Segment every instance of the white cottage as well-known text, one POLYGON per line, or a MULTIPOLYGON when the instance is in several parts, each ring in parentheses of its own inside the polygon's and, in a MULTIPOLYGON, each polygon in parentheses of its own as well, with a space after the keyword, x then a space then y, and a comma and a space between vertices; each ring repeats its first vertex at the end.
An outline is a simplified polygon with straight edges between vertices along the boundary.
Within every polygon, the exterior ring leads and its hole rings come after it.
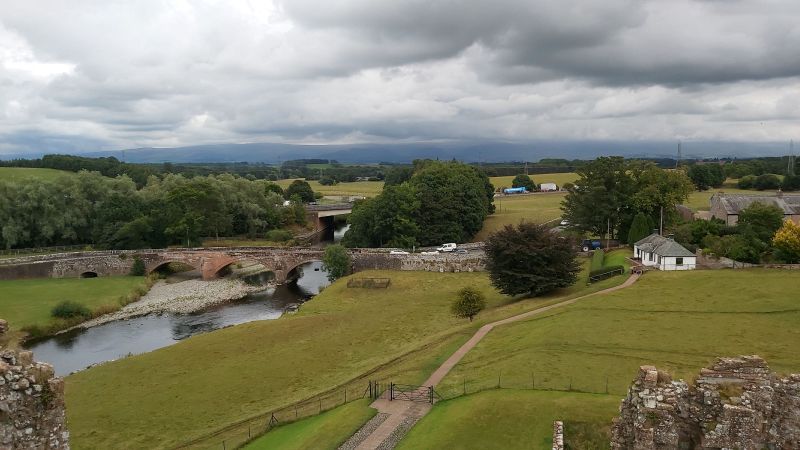
POLYGON ((671 237, 663 237, 655 232, 634 244, 634 256, 641 259, 642 264, 649 267, 653 267, 663 270, 692 270, 696 268, 696 255, 678 243, 671 237))

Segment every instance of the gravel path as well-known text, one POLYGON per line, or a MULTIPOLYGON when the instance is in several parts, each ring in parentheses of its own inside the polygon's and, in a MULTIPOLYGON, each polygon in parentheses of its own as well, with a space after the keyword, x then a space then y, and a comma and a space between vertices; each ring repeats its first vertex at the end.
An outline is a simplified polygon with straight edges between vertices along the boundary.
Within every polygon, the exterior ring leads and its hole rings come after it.
POLYGON ((352 436, 343 444, 337 450, 353 450, 357 448, 359 444, 363 441, 377 429, 389 416, 389 414, 383 413, 379 413, 371 419, 365 424, 352 436))
POLYGON ((186 314, 199 311, 215 305, 242 298, 251 292, 263 290, 265 286, 251 286, 238 279, 225 279, 206 281, 194 279, 175 283, 168 283, 160 281, 153 285, 149 292, 139 300, 124 307, 116 312, 104 315, 80 324, 79 327, 86 328, 117 320, 122 320, 153 313, 171 312, 181 314, 186 314))

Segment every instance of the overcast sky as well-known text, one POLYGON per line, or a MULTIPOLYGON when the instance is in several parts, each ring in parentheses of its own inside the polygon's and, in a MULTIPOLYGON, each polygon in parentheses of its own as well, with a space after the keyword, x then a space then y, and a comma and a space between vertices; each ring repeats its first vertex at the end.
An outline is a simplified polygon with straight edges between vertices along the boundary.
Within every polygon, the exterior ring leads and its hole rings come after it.
POLYGON ((34 150, 89 150, 231 142, 350 143, 489 139, 520 142, 537 139, 685 140, 784 141, 800 138, 800 0, 470 0, 406 0, 166 1, 0 0, 0 153, 34 150))

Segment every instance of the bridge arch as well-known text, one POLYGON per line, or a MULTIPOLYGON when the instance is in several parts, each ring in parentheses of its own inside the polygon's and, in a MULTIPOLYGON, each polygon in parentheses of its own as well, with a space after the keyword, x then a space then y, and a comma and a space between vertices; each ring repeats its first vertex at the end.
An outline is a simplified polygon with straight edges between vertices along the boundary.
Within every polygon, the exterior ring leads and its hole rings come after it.
POLYGON ((87 271, 80 273, 79 277, 82 278, 96 278, 98 277, 98 273, 94 271, 87 271))
POLYGON ((316 262, 322 263, 321 257, 307 257, 296 261, 292 261, 286 268, 284 272, 284 277, 285 281, 293 280, 297 274, 297 270, 302 266, 309 263, 316 262))
POLYGON ((209 271, 212 278, 218 278, 227 275, 231 268, 235 268, 241 270, 238 275, 246 279, 251 276, 259 274, 266 274, 267 279, 271 281, 277 279, 276 269, 257 258, 245 257, 239 257, 235 258, 231 257, 229 261, 221 261, 217 264, 214 264, 209 271))
POLYGON ((147 274, 151 274, 163 268, 172 263, 176 263, 185 265, 193 267, 196 270, 200 270, 201 268, 187 260, 176 258, 166 259, 157 261, 149 267, 146 271, 147 274))

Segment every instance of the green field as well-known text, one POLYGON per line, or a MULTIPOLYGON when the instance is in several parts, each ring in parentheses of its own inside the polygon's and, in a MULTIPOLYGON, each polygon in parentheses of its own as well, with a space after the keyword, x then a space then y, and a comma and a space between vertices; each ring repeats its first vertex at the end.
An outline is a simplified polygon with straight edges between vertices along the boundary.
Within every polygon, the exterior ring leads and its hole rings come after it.
MULTIPOLYGON (((321 193, 326 196, 355 196, 359 195, 367 197, 373 197, 379 194, 383 188, 383 181, 369 181, 345 182, 330 186, 323 186, 317 181, 308 181, 313 191, 321 193)), ((295 180, 293 179, 283 179, 275 182, 285 189, 295 180)))
POLYGON ((730 194, 755 195, 774 195, 775 191, 763 191, 738 189, 736 186, 738 181, 737 179, 727 179, 723 186, 720 188, 712 188, 706 191, 696 191, 690 194, 689 198, 684 204, 692 209, 696 211, 706 211, 710 209, 710 200, 713 195, 720 192, 730 194))
MULTIPOLYGON (((619 396, 578 393, 504 389, 487 391, 439 403, 415 425, 396 448, 400 450, 429 449, 550 449, 552 444, 552 426, 554 420, 565 421, 567 443, 578 449, 603 448, 590 446, 598 441, 577 443, 578 433, 570 434, 571 429, 582 424, 584 429, 589 428, 602 435, 604 429, 610 428, 611 420, 616 413, 620 400, 619 396)), ((601 443, 607 445, 607 439, 601 443)))
POLYGON ((560 218, 562 213, 561 204, 565 194, 559 193, 547 194, 540 194, 497 197, 494 202, 496 209, 495 213, 487 217, 481 230, 472 240, 476 242, 485 240, 489 234, 509 224, 515 225, 524 220, 533 222, 541 223, 560 218))
POLYGON ((378 412, 369 407, 369 399, 363 400, 355 401, 313 417, 276 428, 245 446, 246 450, 302 450, 306 449, 325 450, 335 450, 378 412))
MULTIPOLYGON (((554 183, 560 187, 567 183, 574 183, 578 178, 578 174, 571 172, 566 173, 533 174, 529 175, 537 185, 544 183, 554 183)), ((506 187, 512 187, 512 182, 515 176, 504 176, 500 177, 491 177, 490 179, 495 188, 506 187)))
POLYGON ((420 383, 483 323, 513 315, 621 282, 621 277, 588 286, 582 283, 543 298, 516 300, 500 295, 489 285, 486 273, 445 273, 371 271, 358 273, 359 277, 389 277, 393 281, 387 290, 347 289, 345 279, 335 283, 302 307, 299 313, 279 320, 254 322, 193 337, 169 347, 106 364, 69 376, 66 385, 67 414, 74 448, 156 448, 171 447, 236 422, 346 384, 363 392, 366 382, 358 377, 379 368, 369 378, 410 383, 420 383), (467 285, 475 286, 487 295, 488 309, 477 316, 474 322, 454 318, 450 313, 450 305, 458 289, 467 285))
POLYGON ((573 389, 590 392, 605 392, 607 376, 609 393, 623 394, 641 364, 653 364, 680 377, 691 377, 718 356, 757 354, 765 358, 774 370, 783 372, 800 370, 800 330, 796 326, 800 318, 800 303, 794 293, 800 281, 800 274, 791 271, 765 270, 707 271, 698 270, 689 272, 649 272, 632 287, 606 295, 589 298, 578 303, 533 319, 496 328, 452 370, 439 387, 444 392, 461 392, 465 379, 471 390, 496 385, 499 373, 504 387, 529 387, 534 373, 538 388, 573 389))
POLYGON ((0 180, 19 181, 19 180, 35 178, 50 181, 55 180, 64 176, 73 176, 74 174, 70 172, 53 169, 41 168, 29 168, 7 167, 0 167, 0 180))
POLYGON ((18 331, 22 327, 34 325, 45 326, 51 321, 51 309, 62 300, 71 300, 82 304, 93 310, 108 306, 120 307, 119 298, 125 297, 138 289, 146 288, 146 279, 142 277, 116 276, 81 279, 77 278, 65 278, 29 279, 6 281, 0 281, 0 317, 8 321, 13 330, 18 331))

